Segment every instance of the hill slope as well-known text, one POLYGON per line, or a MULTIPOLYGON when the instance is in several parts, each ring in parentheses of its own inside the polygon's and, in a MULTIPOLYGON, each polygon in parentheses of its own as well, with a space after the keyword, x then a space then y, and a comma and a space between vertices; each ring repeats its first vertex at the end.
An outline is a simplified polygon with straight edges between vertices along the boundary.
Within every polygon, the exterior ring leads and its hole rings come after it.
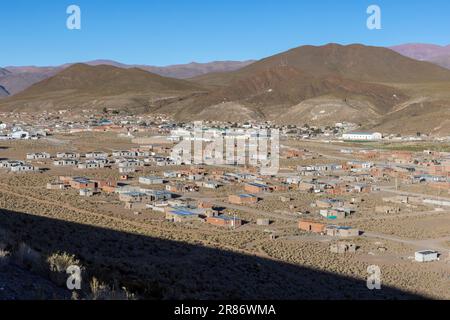
POLYGON ((10 73, 7 69, 0 68, 0 76, 2 76, 6 75, 10 73))
POLYGON ((261 60, 234 72, 223 74, 212 74, 192 79, 203 84, 226 85, 237 79, 250 75, 255 72, 279 66, 285 66, 294 67, 317 76, 337 76, 358 81, 377 82, 392 82, 407 83, 437 81, 450 81, 449 71, 427 62, 416 61, 386 48, 365 46, 356 44, 347 46, 335 44, 329 44, 324 46, 302 46, 261 60))
POLYGON ((2 86, 0 86, 0 98, 4 97, 9 96, 9 92, 2 86))
POLYGON ((391 49, 405 56, 418 60, 427 61, 438 65, 445 68, 450 69, 450 45, 446 46, 442 46, 430 44, 405 44, 391 47, 391 49))
POLYGON ((192 80, 211 88, 209 93, 160 108, 159 111, 174 112, 179 119, 207 119, 236 121, 252 119, 268 119, 279 122, 297 124, 307 122, 318 124, 332 124, 338 121, 348 121, 370 125, 378 125, 385 116, 394 112, 399 120, 404 115, 405 124, 416 99, 425 99, 431 102, 437 97, 442 98, 440 93, 445 91, 446 83, 450 83, 450 71, 427 62, 417 61, 403 56, 389 49, 356 45, 344 46, 333 44, 320 47, 304 46, 266 58, 234 72, 218 73, 197 77, 192 80), (423 93, 413 87, 420 84, 427 84, 427 92, 423 93))
MULTIPOLYGON (((178 110, 176 114, 178 118, 183 119, 195 117, 218 120, 225 117, 230 121, 244 120, 242 118, 256 118, 276 120, 283 122, 290 122, 305 121, 314 116, 310 113, 297 108, 295 112, 290 109, 300 103, 313 100, 320 97, 326 97, 338 105, 342 115, 350 113, 357 114, 358 120, 365 120, 373 114, 380 115, 390 110, 393 106, 406 100, 407 96, 399 90, 383 85, 361 82, 330 75, 318 77, 293 67, 285 66, 279 66, 252 73, 245 77, 233 79, 229 85, 217 88, 206 94, 195 98, 178 110)), ((328 120, 337 121, 336 114, 334 119, 328 120)), ((170 106, 167 110, 176 108, 170 106)))
POLYGON ((430 63, 417 61, 403 56, 387 48, 366 46, 357 44, 345 46, 336 44, 329 44, 324 46, 302 46, 258 61, 237 71, 225 74, 213 74, 199 77, 192 79, 203 84, 226 85, 237 79, 250 75, 255 72, 279 66, 285 66, 294 67, 317 76, 337 76, 348 79, 370 82, 393 82, 406 83, 440 81, 450 81, 450 72, 430 63))
POLYGON ((411 44, 404 44, 390 47, 390 49, 395 51, 405 56, 418 60, 428 61, 434 57, 443 55, 450 54, 450 45, 446 46, 434 45, 435 44, 413 43, 411 44))
MULTIPOLYGON (((185 79, 201 75, 212 72, 222 72, 233 71, 248 65, 255 61, 218 61, 207 63, 192 63, 166 66, 162 67, 143 65, 129 65, 110 60, 95 60, 83 63, 92 66, 106 65, 127 69, 137 68, 163 76, 181 79, 185 79)), ((16 66, 8 67, 0 70, 0 85, 5 86, 12 96, 26 89, 36 83, 55 75, 74 64, 65 64, 57 67, 16 66)))
POLYGON ((438 65, 445 68, 450 69, 450 54, 446 55, 444 55, 431 58, 429 61, 438 65))
POLYGON ((106 106, 115 107, 125 106, 130 107, 143 106, 150 103, 151 99, 158 99, 176 96, 202 90, 201 86, 182 80, 163 77, 140 69, 124 69, 106 65, 92 66, 77 64, 67 68, 54 76, 37 83, 13 97, 3 100, 0 106, 9 109, 26 108, 33 109, 75 107, 102 107, 106 106))

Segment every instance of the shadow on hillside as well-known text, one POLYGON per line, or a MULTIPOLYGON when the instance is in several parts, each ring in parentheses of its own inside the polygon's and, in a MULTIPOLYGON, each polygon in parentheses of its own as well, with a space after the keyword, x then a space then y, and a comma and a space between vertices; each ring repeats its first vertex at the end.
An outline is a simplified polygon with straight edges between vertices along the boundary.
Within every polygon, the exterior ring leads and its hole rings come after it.
POLYGON ((137 291, 146 298, 167 299, 422 299, 422 297, 384 286, 381 290, 367 290, 365 281, 354 279, 299 266, 263 258, 195 245, 106 229, 0 209, 0 228, 8 230, 18 239, 44 254, 62 251, 74 254, 83 261, 89 273, 95 275, 104 281, 120 281, 120 284, 137 291))

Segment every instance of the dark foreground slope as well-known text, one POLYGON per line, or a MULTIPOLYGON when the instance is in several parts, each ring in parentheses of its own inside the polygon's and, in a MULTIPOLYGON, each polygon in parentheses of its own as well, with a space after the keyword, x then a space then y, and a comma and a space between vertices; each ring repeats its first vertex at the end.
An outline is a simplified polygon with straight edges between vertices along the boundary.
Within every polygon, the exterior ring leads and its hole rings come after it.
POLYGON ((95 275, 104 281, 112 281, 119 285, 124 285, 145 298, 169 299, 418 299, 422 297, 384 286, 382 290, 368 290, 364 280, 347 277, 306 267, 230 251, 128 233, 60 220, 4 210, 0 210, 0 228, 14 232, 15 241, 29 243, 31 247, 44 256, 54 252, 67 252, 78 256, 89 273, 95 275))

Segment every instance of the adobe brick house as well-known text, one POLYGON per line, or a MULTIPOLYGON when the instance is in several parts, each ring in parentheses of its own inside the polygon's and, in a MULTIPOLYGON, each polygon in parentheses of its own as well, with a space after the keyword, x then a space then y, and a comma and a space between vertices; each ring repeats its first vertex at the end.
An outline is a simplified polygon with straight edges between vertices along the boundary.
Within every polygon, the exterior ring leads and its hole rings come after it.
POLYGON ((109 180, 93 180, 93 182, 95 182, 97 186, 97 188, 103 189, 105 187, 117 187, 117 183, 116 181, 112 179, 107 179, 109 180))
POLYGON ((231 227, 238 227, 242 225, 242 222, 239 218, 230 216, 222 215, 218 216, 215 216, 207 217, 205 221, 210 224, 218 226, 231 227))
POLYGON ((229 195, 228 200, 231 204, 253 204, 258 202, 258 198, 254 195, 250 194, 241 194, 239 195, 229 195))
POLYGON ((209 209, 213 208, 213 203, 205 201, 199 200, 198 203, 198 208, 209 209))
POLYGON ((258 183, 247 183, 244 185, 244 189, 246 192, 253 193, 261 193, 270 191, 270 187, 266 185, 258 183))
POLYGON ((72 188, 80 190, 81 189, 95 189, 96 187, 96 183, 92 181, 85 178, 74 178, 70 181, 70 185, 72 188))
POLYGON ((299 223, 299 229, 306 231, 318 233, 322 233, 324 232, 326 228, 326 224, 315 221, 307 220, 300 220, 299 223))

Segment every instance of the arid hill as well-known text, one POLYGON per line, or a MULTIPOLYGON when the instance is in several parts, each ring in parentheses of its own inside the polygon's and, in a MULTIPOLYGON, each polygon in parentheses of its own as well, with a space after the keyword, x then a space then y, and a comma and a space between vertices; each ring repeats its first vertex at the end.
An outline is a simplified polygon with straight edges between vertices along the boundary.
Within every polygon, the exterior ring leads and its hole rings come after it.
POLYGON ((299 121, 301 117, 307 119, 311 113, 305 114, 299 110, 285 120, 285 115, 290 113, 290 109, 300 103, 321 97, 326 97, 342 104, 342 108, 346 108, 355 113, 360 113, 363 119, 372 114, 381 115, 390 110, 395 105, 406 100, 407 96, 399 90, 384 85, 360 82, 330 75, 318 77, 300 70, 294 67, 284 66, 278 66, 255 72, 251 75, 233 80, 228 86, 219 87, 204 95, 192 98, 191 103, 179 109, 176 115, 181 119, 190 119, 196 117, 218 120, 225 117, 231 121, 245 117, 286 121, 299 121))
POLYGON ((252 119, 269 120, 281 123, 300 124, 307 122, 315 124, 333 124, 339 121, 348 121, 364 124, 368 128, 376 127, 403 131, 408 130, 408 119, 412 114, 419 119, 422 115, 435 120, 421 125, 425 131, 445 127, 440 124, 445 119, 438 116, 447 114, 445 101, 449 101, 450 71, 430 63, 418 61, 405 57, 389 49, 356 45, 344 46, 333 44, 320 47, 304 46, 264 59, 234 72, 215 73, 191 79, 211 89, 209 93, 194 96, 160 108, 159 112, 174 112, 177 118, 185 120, 204 119, 236 121, 252 119), (417 110, 417 102, 434 106, 432 115, 424 108, 417 110), (383 122, 392 124, 387 126, 382 126, 383 122), (397 124, 392 123, 395 117, 397 124))
POLYGON ((23 68, 14 68, 11 72, 9 68, 8 70, 10 72, 2 76, 0 74, 0 85, 6 88, 10 93, 12 95, 16 94, 28 88, 34 84, 50 77, 62 70, 58 68, 34 67, 25 67, 23 68))
POLYGON ((448 54, 450 54, 450 45, 446 46, 434 45, 435 44, 413 43, 408 43, 410 44, 405 44, 389 47, 393 50, 403 55, 414 59, 419 60, 429 61, 431 58, 448 54))
POLYGON ((318 77, 327 76, 337 76, 348 79, 370 82, 384 82, 415 83, 435 81, 450 81, 450 72, 430 63, 417 61, 403 56, 387 48, 367 46, 357 44, 345 46, 336 44, 329 44, 324 46, 302 46, 258 61, 237 71, 224 74, 211 74, 194 78, 199 83, 211 85, 227 85, 234 81, 251 75, 257 72, 279 66, 285 66, 294 67, 318 77))
POLYGON ((431 58, 429 61, 445 68, 450 69, 450 52, 449 54, 435 57, 431 58))
POLYGON ((446 46, 442 46, 430 44, 405 44, 391 47, 391 49, 403 55, 417 60, 426 61, 433 63, 445 68, 450 69, 450 45, 446 46))
MULTIPOLYGON (((127 69, 137 68, 166 77, 170 77, 180 79, 185 79, 213 72, 224 72, 233 71, 248 65, 255 61, 217 61, 206 63, 197 63, 193 62, 188 64, 171 65, 162 67, 145 65, 129 65, 110 60, 95 60, 83 63, 92 66, 105 65, 127 69)), ((69 63, 60 66, 52 67, 22 66, 17 66, 7 67, 3 69, 0 68, 0 85, 5 86, 12 96, 26 89, 36 83, 53 76, 74 64, 69 63)))
MULTIPOLYGON (((446 121, 450 106, 450 71, 431 63, 411 59, 386 48, 357 45, 344 46, 335 44, 320 46, 303 46, 258 61, 238 70, 227 72, 216 72, 186 80, 167 78, 136 68, 115 67, 106 65, 92 66, 80 64, 74 65, 12 97, 1 99, 0 110, 49 110, 57 108, 92 108, 109 107, 137 112, 153 112, 171 114, 180 120, 219 120, 226 121, 267 120, 287 124, 309 124, 327 125, 343 121, 358 123, 370 128, 396 132, 413 132, 419 124, 422 132, 446 133, 446 121)), ((102 64, 104 60, 95 62, 102 64)))
POLYGON ((124 69, 106 65, 92 66, 81 64, 76 64, 60 72, 54 76, 35 84, 23 92, 2 101, 0 107, 10 110, 23 109, 31 110, 59 108, 96 107, 108 107, 123 108, 146 107, 154 99, 172 98, 177 96, 203 90, 200 86, 183 80, 167 78, 139 69, 124 69))
POLYGON ((0 86, 0 98, 3 97, 9 96, 9 92, 2 86, 0 86))
POLYGON ((0 68, 0 76, 2 76, 6 75, 10 73, 7 69, 0 68))

